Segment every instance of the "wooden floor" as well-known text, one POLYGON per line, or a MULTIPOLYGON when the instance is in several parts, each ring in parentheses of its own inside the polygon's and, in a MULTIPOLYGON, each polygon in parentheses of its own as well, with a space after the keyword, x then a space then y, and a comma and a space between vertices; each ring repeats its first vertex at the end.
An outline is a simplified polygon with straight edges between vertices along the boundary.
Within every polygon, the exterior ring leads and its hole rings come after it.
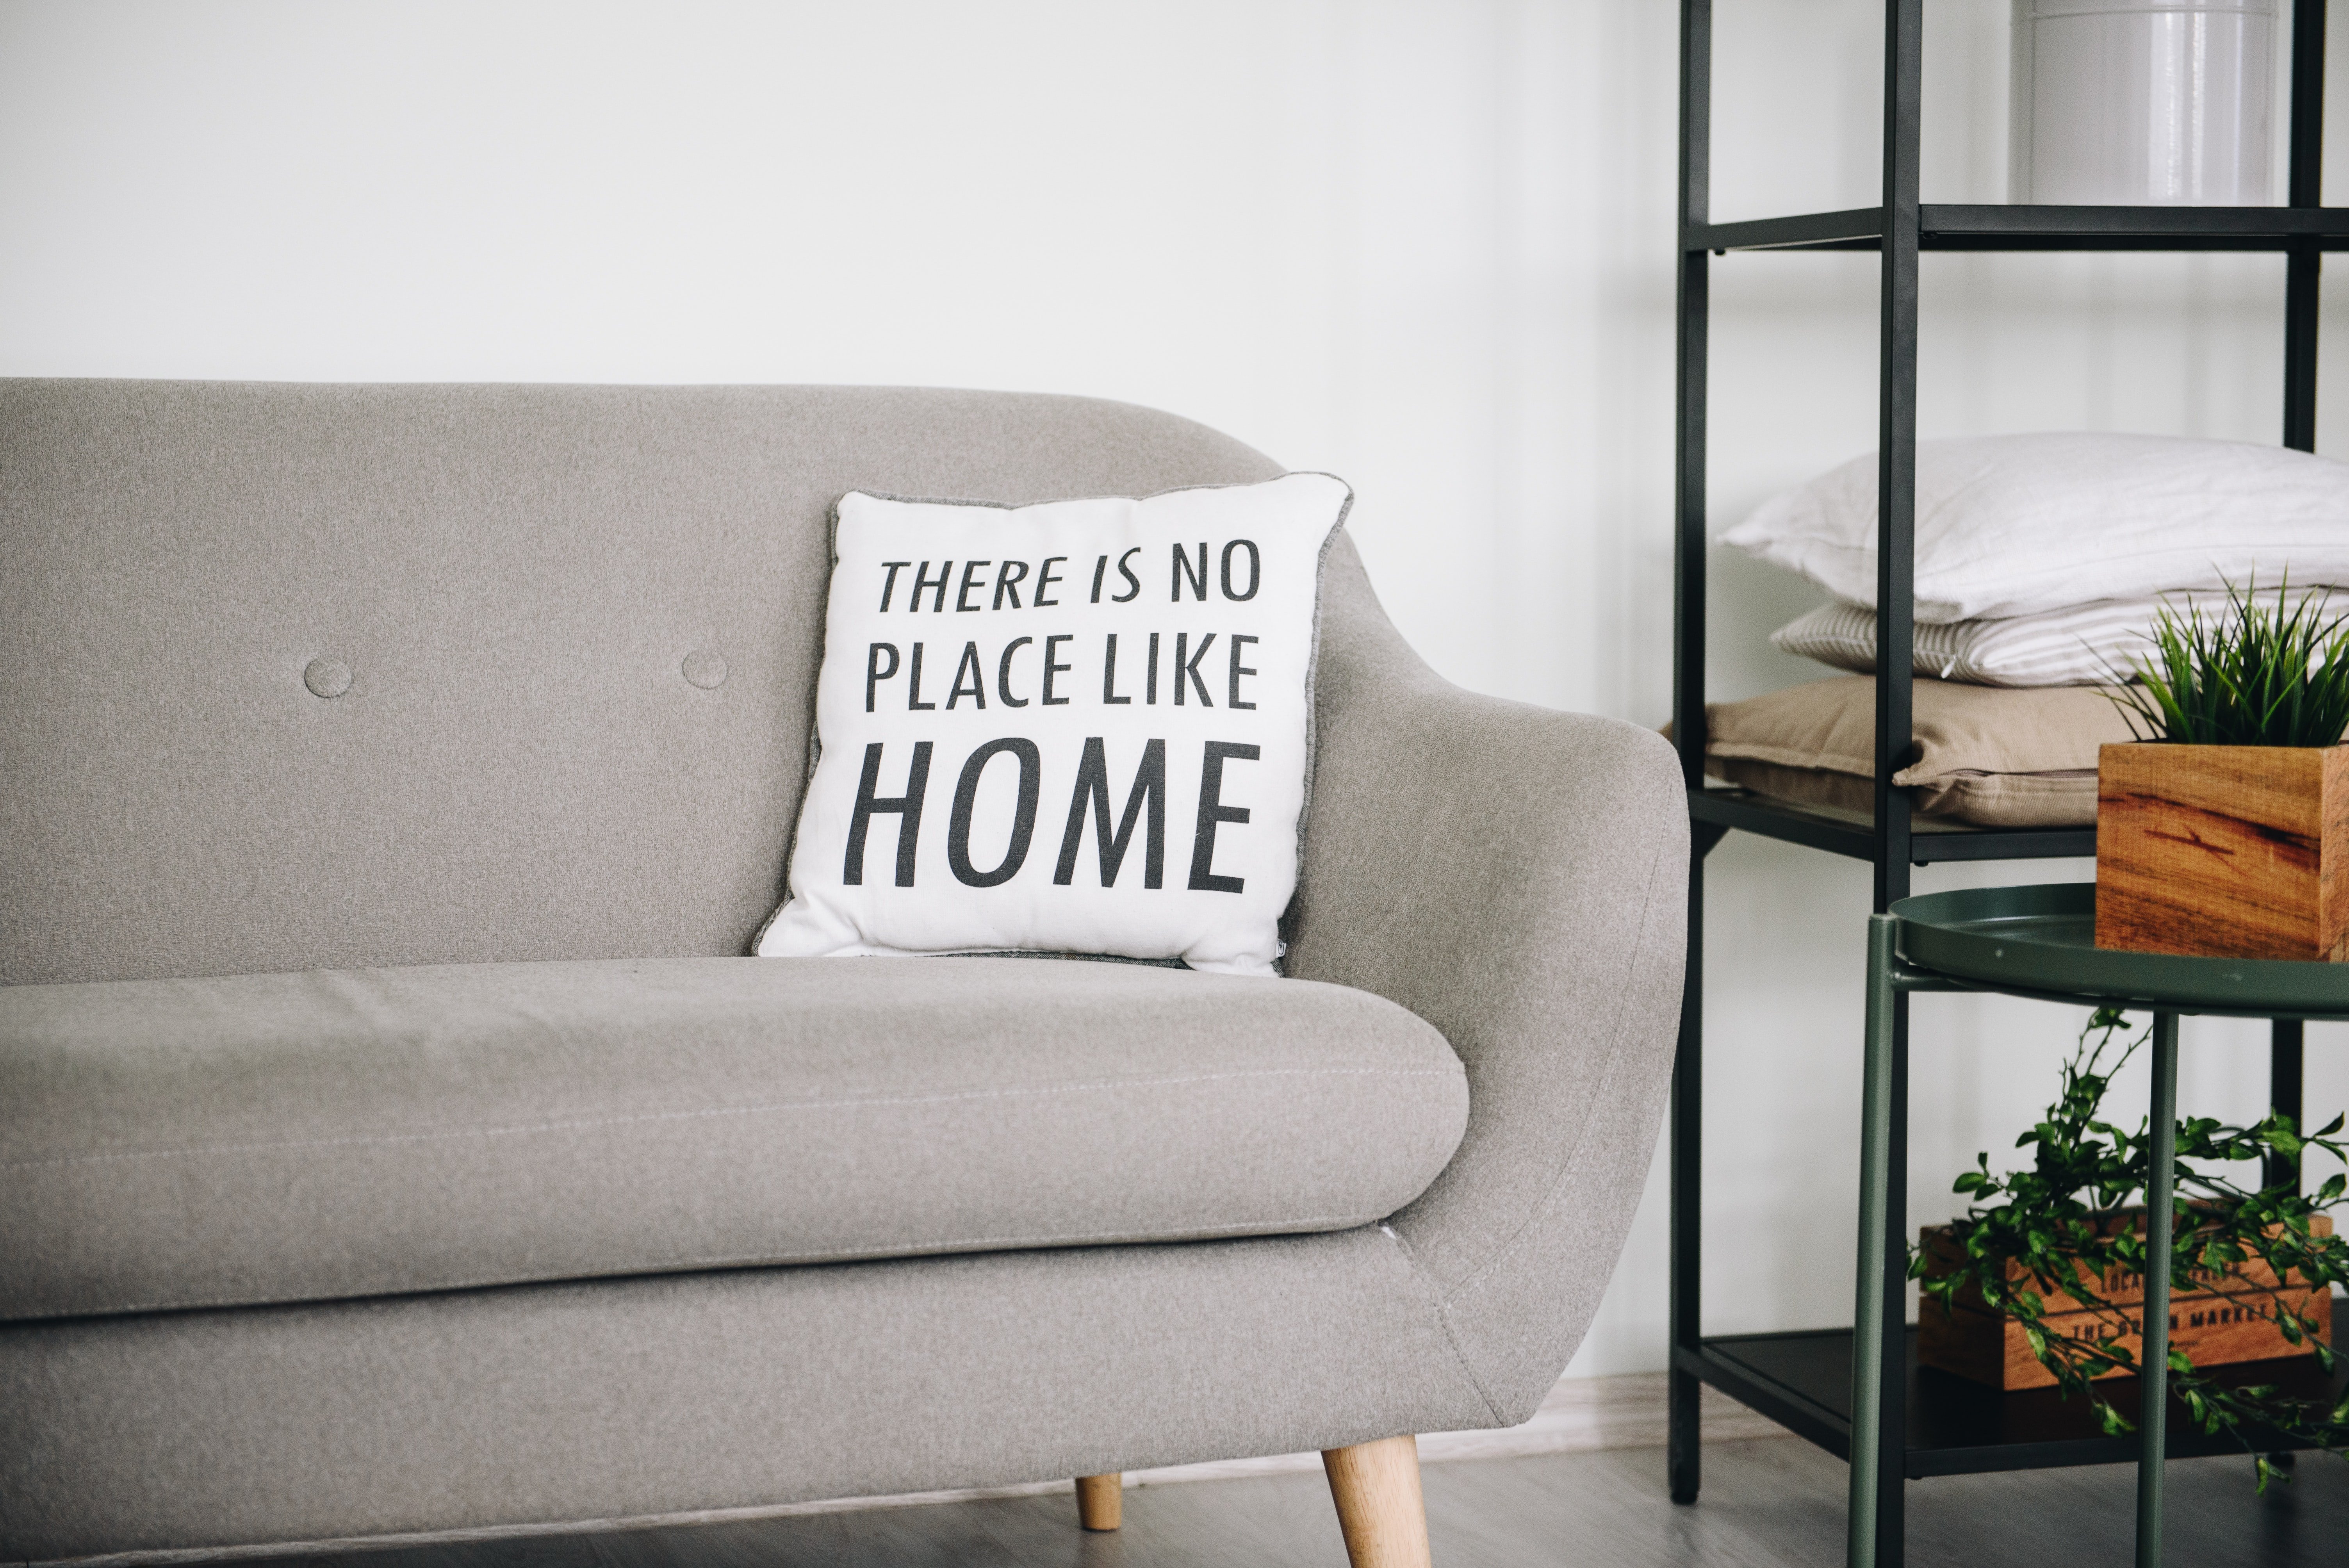
MULTIPOLYGON (((1172 1568, 1178 1564, 1343 1568, 1343 1551, 1325 1483, 1309 1473, 1129 1489, 1120 1533, 1087 1536, 1076 1527, 1073 1495, 1033 1496, 651 1530, 626 1531, 302 1559, 326 1568, 1172 1568)), ((1663 1498, 1661 1449, 1627 1449, 1428 1465, 1424 1481, 1438 1568, 1828 1568, 1842 1562, 1845 1467, 1803 1441, 1779 1439, 1708 1446, 1705 1498, 1693 1508, 1675 1508, 1663 1498)), ((1909 1486, 1910 1568, 2122 1568, 2131 1561, 2134 1471, 2125 1466, 1937 1480, 1909 1486)), ((2339 1568, 2349 1562, 2349 1463, 2310 1454, 2292 1485, 2255 1497, 2246 1460, 2179 1461, 2169 1467, 2168 1562, 2183 1568, 2339 1568)))

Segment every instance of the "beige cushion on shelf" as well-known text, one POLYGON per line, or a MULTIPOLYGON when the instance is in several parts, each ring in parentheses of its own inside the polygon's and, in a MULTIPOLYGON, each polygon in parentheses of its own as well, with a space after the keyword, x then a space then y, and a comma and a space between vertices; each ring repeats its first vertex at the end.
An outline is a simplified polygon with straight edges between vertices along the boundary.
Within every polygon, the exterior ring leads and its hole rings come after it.
MULTIPOLYGON (((1986 827, 2085 826, 2095 821, 2098 747, 2134 738, 2127 722, 2102 687, 1998 688, 1920 678, 1914 682, 1913 724, 1917 758, 1895 775, 1895 783, 1912 789, 1918 813, 1986 827)), ((1872 676, 1848 676, 1812 682, 1737 703, 1708 705, 1707 772, 1777 799, 1866 813, 1872 810, 1875 691, 1872 676)))

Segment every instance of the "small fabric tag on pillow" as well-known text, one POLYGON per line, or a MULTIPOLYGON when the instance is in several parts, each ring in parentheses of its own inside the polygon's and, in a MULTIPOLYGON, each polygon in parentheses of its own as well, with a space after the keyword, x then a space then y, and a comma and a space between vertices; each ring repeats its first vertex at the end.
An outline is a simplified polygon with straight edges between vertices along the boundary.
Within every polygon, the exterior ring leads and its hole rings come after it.
POLYGON ((838 502, 812 769, 791 851, 787 899, 753 944, 761 957, 1035 952, 1180 961, 1202 971, 1274 975, 1282 949, 1277 927, 1295 889, 1308 796, 1320 562, 1352 499, 1331 475, 1299 473, 1262 483, 1016 506, 848 493, 838 502))

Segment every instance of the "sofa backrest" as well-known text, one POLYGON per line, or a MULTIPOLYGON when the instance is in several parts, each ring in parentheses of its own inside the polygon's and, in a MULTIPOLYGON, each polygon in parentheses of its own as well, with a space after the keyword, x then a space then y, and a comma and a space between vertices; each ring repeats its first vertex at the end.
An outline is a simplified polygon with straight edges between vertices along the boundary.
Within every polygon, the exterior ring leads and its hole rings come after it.
POLYGON ((1128 405, 1031 395, 876 388, 265 384, 17 379, 0 383, 0 984, 206 975, 387 964, 738 954, 781 894, 783 851, 802 787, 826 575, 828 507, 846 489, 1018 501, 1255 480, 1280 471, 1264 456, 1199 425, 1128 405))

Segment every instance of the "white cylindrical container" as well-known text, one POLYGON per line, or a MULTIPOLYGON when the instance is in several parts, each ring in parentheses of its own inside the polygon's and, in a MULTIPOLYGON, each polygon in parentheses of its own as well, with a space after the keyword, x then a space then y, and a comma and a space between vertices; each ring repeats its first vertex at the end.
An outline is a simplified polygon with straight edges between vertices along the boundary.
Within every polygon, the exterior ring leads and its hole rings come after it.
POLYGON ((2271 118, 2278 0, 2013 0, 2010 200, 2039 204, 2264 205, 2273 201, 2271 118))

